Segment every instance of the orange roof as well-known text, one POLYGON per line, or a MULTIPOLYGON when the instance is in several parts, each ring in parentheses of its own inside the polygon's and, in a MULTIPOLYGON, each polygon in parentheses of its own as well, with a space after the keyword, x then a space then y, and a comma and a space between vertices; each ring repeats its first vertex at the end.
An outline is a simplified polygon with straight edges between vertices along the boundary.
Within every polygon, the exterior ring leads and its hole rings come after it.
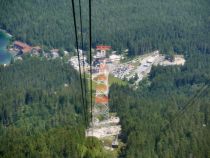
POLYGON ((104 75, 100 75, 96 77, 96 80, 103 80, 103 81, 107 80, 107 77, 104 75))
POLYGON ((33 47, 31 47, 25 43, 19 41, 15 41, 14 44, 15 45, 21 48, 24 54, 25 53, 30 52, 32 48, 33 47))
POLYGON ((32 48, 30 47, 24 47, 26 48, 22 49, 23 53, 27 53, 31 51, 32 48))
POLYGON ((97 97, 95 98, 95 102, 99 104, 101 103, 105 103, 103 104, 108 103, 108 97, 106 96, 102 96, 104 97, 97 97))
POLYGON ((27 47, 31 47, 25 43, 19 41, 15 41, 14 44, 23 48, 27 47))

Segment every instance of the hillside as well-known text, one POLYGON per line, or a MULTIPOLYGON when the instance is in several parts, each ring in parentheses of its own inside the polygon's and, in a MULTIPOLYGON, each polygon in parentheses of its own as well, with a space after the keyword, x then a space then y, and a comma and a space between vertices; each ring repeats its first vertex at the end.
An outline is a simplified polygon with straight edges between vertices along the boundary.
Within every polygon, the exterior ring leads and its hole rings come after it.
MULTIPOLYGON (((166 53, 169 51, 174 51, 180 53, 186 53, 193 50, 209 53, 210 49, 209 41, 210 36, 208 31, 210 23, 210 19, 209 15, 210 11, 210 5, 208 0, 169 0, 165 1, 159 0, 129 0, 131 1, 123 0, 93 0, 93 14, 92 18, 93 24, 93 47, 97 44, 102 43, 109 44, 118 50, 129 48, 131 55, 142 53, 149 50, 160 49, 166 53)), ((47 1, 39 0, 18 0, 3 0, 0 6, 0 27, 9 31, 18 39, 20 39, 29 43, 61 48, 70 49, 74 48, 75 41, 74 36, 71 1, 67 0, 51 0, 47 1)), ((82 7, 84 28, 85 46, 87 49, 88 35, 88 6, 87 1, 82 0, 82 7)), ((77 15, 79 14, 77 6, 77 15)))
POLYGON ((209 149, 210 143, 210 89, 209 81, 210 77, 209 73, 210 67, 209 61, 210 56, 194 54, 184 66, 158 67, 154 67, 149 78, 140 83, 139 88, 135 91, 127 86, 113 85, 110 89, 110 105, 113 112, 117 112, 121 120, 121 122, 123 133, 121 137, 127 145, 121 154, 121 157, 126 158, 156 158, 154 157, 163 158, 169 157, 172 158, 182 158, 191 157, 208 158, 210 155, 209 149))
POLYGON ((39 157, 43 158, 50 157, 69 157, 78 158, 89 157, 93 158, 98 157, 111 157, 109 153, 105 152, 101 144, 97 139, 85 138, 85 128, 83 110, 81 99, 80 87, 78 74, 69 65, 65 64, 58 60, 51 61, 25 57, 24 61, 18 62, 5 68, 1 65, 0 70, 0 145, 0 157, 39 157))
MULTIPOLYGON (((204 0, 92 0, 93 48, 98 44, 105 44, 110 45, 119 52, 128 48, 128 60, 137 55, 157 50, 165 54, 183 54, 186 61, 184 65, 177 66, 153 66, 150 73, 134 88, 128 83, 110 76, 109 104, 110 112, 116 114, 120 119, 122 130, 119 139, 124 145, 118 158, 209 158, 210 154, 210 61, 210 0, 204 0)), ((60 58, 55 59, 23 55, 23 60, 18 60, 5 67, 0 66, 0 157, 6 158, 15 157, 52 157, 58 158, 62 157, 81 158, 114 158, 113 153, 104 149, 102 143, 97 139, 85 138, 84 108, 82 104, 79 77, 78 72, 60 58)), ((15 39, 20 40, 32 45, 38 45, 45 49, 60 48, 71 51, 75 48, 75 42, 71 1, 67 0, 1 0, 0 7, 0 29, 6 30, 13 35, 15 39)), ((88 38, 89 34, 88 21, 88 0, 81 0, 83 17, 85 50, 88 50, 88 38)), ((78 18, 78 1, 75 0, 77 16, 78 18)), ((95 83, 92 87, 95 91, 95 83)))

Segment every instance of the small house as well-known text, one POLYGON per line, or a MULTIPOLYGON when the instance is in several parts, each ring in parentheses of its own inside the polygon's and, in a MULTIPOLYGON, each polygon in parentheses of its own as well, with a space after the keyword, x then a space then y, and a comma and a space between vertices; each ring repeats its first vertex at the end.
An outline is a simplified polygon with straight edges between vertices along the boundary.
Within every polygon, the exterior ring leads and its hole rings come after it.
POLYGON ((31 52, 32 49, 33 48, 25 43, 19 41, 15 41, 14 44, 14 48, 15 48, 24 53, 28 53, 31 52))

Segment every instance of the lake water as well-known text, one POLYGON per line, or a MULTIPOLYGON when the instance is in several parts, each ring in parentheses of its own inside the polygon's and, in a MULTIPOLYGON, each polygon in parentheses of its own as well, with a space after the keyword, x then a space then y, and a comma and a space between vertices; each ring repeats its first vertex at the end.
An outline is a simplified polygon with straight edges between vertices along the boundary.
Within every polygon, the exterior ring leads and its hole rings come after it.
POLYGON ((7 50, 7 48, 6 50, 8 43, 9 45, 9 41, 10 37, 5 33, 0 30, 0 64, 9 64, 11 60, 11 55, 7 50))

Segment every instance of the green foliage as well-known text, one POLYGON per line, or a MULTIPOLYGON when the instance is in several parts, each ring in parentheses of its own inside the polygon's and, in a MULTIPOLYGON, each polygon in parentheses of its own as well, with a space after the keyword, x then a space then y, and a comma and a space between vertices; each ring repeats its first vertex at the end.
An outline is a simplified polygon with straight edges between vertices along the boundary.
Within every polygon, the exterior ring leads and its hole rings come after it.
MULTIPOLYGON (((152 69, 148 84, 134 91, 126 84, 118 85, 113 84, 110 91, 110 105, 113 112, 117 112, 121 119, 123 133, 122 138, 127 144, 126 150, 122 151, 122 157, 130 158, 177 157, 181 158, 190 157, 209 157, 210 135, 210 99, 210 93, 209 88, 184 115, 179 118, 165 130, 161 130, 164 125, 172 121, 176 116, 176 112, 184 107, 185 103, 195 94, 200 87, 209 81, 210 59, 210 33, 209 29, 210 23, 210 0, 148 0, 93 0, 93 43, 93 47, 100 43, 112 45, 115 50, 123 50, 128 48, 130 56, 157 49, 171 56, 173 52, 184 53, 187 58, 186 66, 179 67, 156 67, 152 69)), ((11 66, 4 68, 0 66, 0 157, 92 157, 112 157, 102 149, 100 142, 95 139, 85 139, 84 134, 83 110, 81 104, 81 96, 78 76, 74 70, 59 60, 51 61, 44 60, 40 61, 34 58, 29 59, 26 55, 23 61, 16 62, 11 66), (68 83, 68 87, 63 86, 68 83)), ((43 46, 44 50, 55 47, 73 50, 75 42, 71 5, 70 0, 52 0, 48 1, 40 0, 2 0, 0 4, 0 27, 14 35, 16 39, 24 41, 30 44, 43 46)), ((88 8, 87 1, 82 0, 84 32, 84 44, 86 51, 88 48, 88 8)))
POLYGON ((58 158, 64 157, 81 158, 93 158, 93 155, 98 158, 104 158, 108 154, 103 151, 103 148, 99 141, 94 139, 94 148, 90 149, 92 142, 87 140, 84 135, 85 131, 83 113, 83 109, 81 101, 81 96, 78 73, 68 64, 64 64, 61 60, 48 60, 29 57, 25 56, 23 61, 17 62, 7 67, 0 67, 0 145, 0 157, 38 157, 49 158, 53 157, 58 158))
POLYGON ((154 67, 148 80, 150 81, 144 81, 145 86, 141 85, 138 89, 134 91, 128 86, 111 85, 110 94, 110 106, 112 112, 117 112, 121 119, 122 131, 122 138, 127 146, 120 156, 127 158, 136 158, 140 157, 144 158, 165 157, 175 158, 196 157, 208 157, 208 153, 210 144, 210 85, 202 95, 189 104, 187 110, 182 115, 178 112, 184 108, 187 104, 204 84, 209 84, 210 74, 209 75, 210 65, 210 56, 201 54, 192 53, 192 56, 188 58, 185 66, 165 67, 154 67), (151 81, 151 85, 147 83, 151 81))
POLYGON ((109 75, 109 85, 116 84, 122 85, 126 85, 128 83, 126 81, 122 81, 122 80, 111 75, 109 75))
POLYGON ((136 80, 137 81, 138 80, 138 76, 136 72, 134 76, 130 78, 129 82, 130 84, 134 84, 136 80))
MULTIPOLYGON (((169 0, 165 1, 159 0, 105 0, 93 0, 92 11, 93 47, 99 44, 110 44, 114 49, 119 50, 129 49, 129 55, 133 55, 142 53, 156 49, 160 49, 162 52, 167 53, 171 50, 180 53, 186 52, 192 49, 208 53, 210 53, 209 36, 210 38, 209 31, 210 20, 209 16, 210 8, 209 0, 169 0)), ((75 42, 71 2, 68 0, 52 0, 48 1, 38 0, 10 0, 3 0, 0 4, 0 27, 7 30, 17 38, 27 42, 31 44, 52 47, 64 48, 70 50, 75 47, 75 42)), ((89 33, 88 28, 88 1, 82 0, 83 26, 85 48, 88 49, 88 39, 89 33)), ((78 5, 78 1, 76 1, 76 9, 77 17, 79 17, 78 5)))

